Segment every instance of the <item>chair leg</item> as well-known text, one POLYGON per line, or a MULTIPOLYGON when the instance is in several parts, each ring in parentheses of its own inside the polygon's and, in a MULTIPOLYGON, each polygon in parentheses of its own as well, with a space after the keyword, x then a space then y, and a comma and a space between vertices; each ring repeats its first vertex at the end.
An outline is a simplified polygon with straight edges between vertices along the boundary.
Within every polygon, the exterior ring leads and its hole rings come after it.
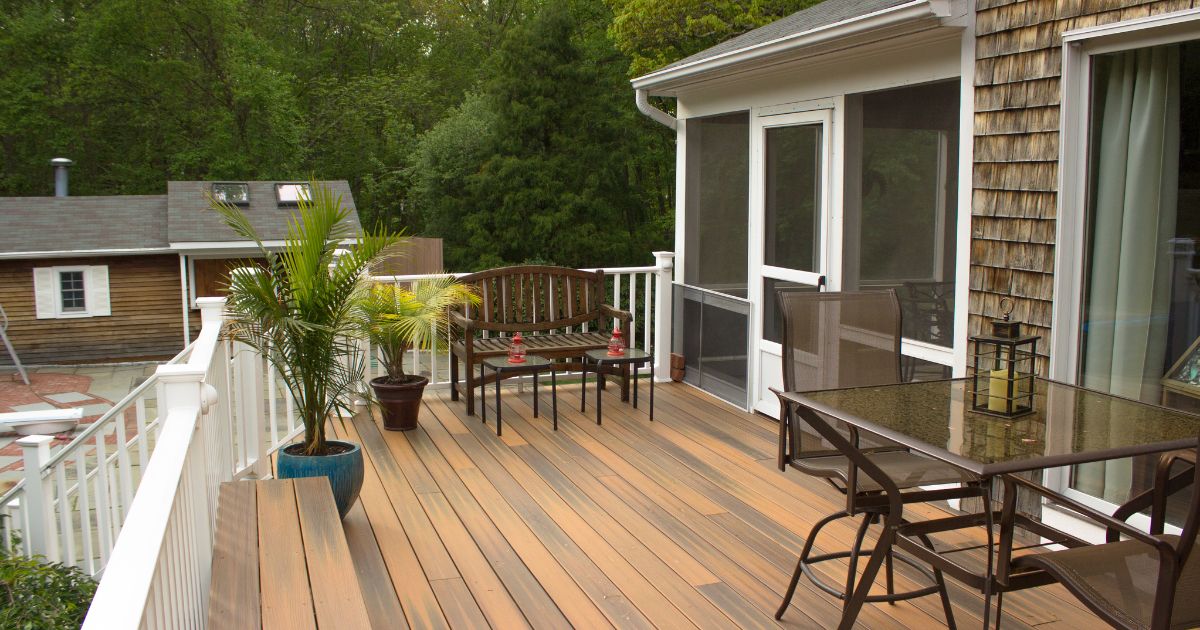
POLYGON ((997 592, 996 607, 996 613, 995 630, 1000 630, 1002 615, 1002 606, 1004 591, 997 592))
POLYGON ((885 518, 882 530, 862 575, 851 597, 847 598, 843 611, 843 615, 838 630, 851 630, 863 605, 868 597, 872 585, 886 556, 892 552, 892 545, 894 538, 894 531, 885 518))
POLYGON ((459 398, 458 385, 459 373, 458 357, 451 352, 450 358, 451 401, 457 401, 459 398))
POLYGON ((862 544, 869 526, 876 519, 874 514, 867 513, 863 515, 863 523, 859 526, 854 543, 850 551, 849 562, 849 566, 847 574, 845 596, 843 599, 843 610, 850 603, 855 591, 855 583, 857 576, 857 566, 862 544))
MULTIPOLYGON (((956 623, 954 617, 951 603, 943 575, 940 569, 932 567, 935 580, 938 587, 938 591, 945 615, 948 630, 956 630, 956 623)), ((932 551, 937 551, 927 535, 922 534, 918 536, 924 546, 932 551)))
MULTIPOLYGON (((892 554, 888 554, 885 559, 885 577, 886 591, 888 595, 894 595, 894 573, 893 556, 892 554)), ((897 602, 894 600, 889 600, 887 603, 894 606, 897 602)))
POLYGON ((775 620, 780 620, 789 606, 797 586, 802 572, 804 558, 803 553, 798 559, 783 600, 775 615, 775 620))
POLYGON ((789 605, 798 583, 799 578, 803 570, 803 566, 807 561, 819 532, 826 524, 848 515, 844 511, 828 515, 816 523, 811 529, 800 554, 793 574, 783 600, 775 615, 776 620, 781 619, 789 605))

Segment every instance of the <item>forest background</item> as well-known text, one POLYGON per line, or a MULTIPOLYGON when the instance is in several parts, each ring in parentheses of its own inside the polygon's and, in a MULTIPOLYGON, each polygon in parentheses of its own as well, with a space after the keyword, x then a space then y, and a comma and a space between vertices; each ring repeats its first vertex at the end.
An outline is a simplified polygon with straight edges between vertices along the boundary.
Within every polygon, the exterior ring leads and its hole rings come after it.
POLYGON ((446 269, 468 271, 513 263, 540 262, 579 267, 649 264, 654 249, 669 249, 673 237, 674 133, 637 113, 628 80, 816 2, 806 0, 0 0, 0 196, 40 196, 53 192, 48 159, 59 156, 73 158, 72 195, 163 194, 168 180, 229 180, 348 179, 364 224, 383 224, 416 235, 444 238, 446 269))

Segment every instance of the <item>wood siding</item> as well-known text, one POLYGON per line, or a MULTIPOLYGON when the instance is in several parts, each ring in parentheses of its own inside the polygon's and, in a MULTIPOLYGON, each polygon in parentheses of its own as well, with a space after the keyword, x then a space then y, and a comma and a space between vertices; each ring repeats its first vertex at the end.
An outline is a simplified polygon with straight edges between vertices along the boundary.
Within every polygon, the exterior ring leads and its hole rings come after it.
MULTIPOLYGON (((183 346, 179 258, 173 255, 155 256, 101 257, 40 260, 0 261, 0 300, 10 319, 8 334, 22 361, 27 364, 79 363, 169 357, 179 352, 183 346), (111 316, 70 319, 37 319, 35 314, 33 268, 65 265, 108 265, 111 316)), ((7 356, 0 355, 0 364, 10 364, 7 356)))
MULTIPOLYGON (((1032 331, 1045 339, 1038 352, 1048 353, 1052 311, 1055 252, 1062 55, 1062 32, 1192 8, 1194 0, 977 0, 976 40, 973 202, 969 311, 971 335, 982 331, 990 318, 999 316, 1000 299, 1010 295, 1015 301, 1014 317, 1028 323, 1032 331)), ((1040 371, 1046 373, 1047 361, 1040 360, 1040 371)))

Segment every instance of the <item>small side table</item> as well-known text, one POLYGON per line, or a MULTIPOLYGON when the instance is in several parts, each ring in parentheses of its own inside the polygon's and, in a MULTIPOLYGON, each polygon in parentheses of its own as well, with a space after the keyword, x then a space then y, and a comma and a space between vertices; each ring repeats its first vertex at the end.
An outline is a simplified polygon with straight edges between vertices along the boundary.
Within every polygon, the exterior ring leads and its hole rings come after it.
MULTIPOLYGON (((532 355, 526 355, 526 361, 522 363, 510 363, 506 356, 498 356, 485 359, 480 365, 480 382, 484 382, 485 369, 489 368, 496 372, 496 408, 497 436, 501 435, 502 431, 501 381, 506 378, 505 374, 518 375, 529 372, 533 377, 533 404, 534 418, 539 416, 538 378, 540 373, 549 370, 552 382, 553 429, 557 430, 558 419, 557 414, 556 375, 552 361, 543 357, 532 355)), ((483 423, 486 424, 486 398, 481 395, 481 415, 483 423)))
MULTIPOLYGON (((594 363, 597 367, 598 384, 597 389, 596 416, 598 426, 602 423, 601 409, 602 403, 602 391, 599 386, 599 380, 603 375, 599 368, 605 365, 620 365, 624 364, 636 367, 646 364, 650 364, 650 398, 649 419, 653 422, 654 406, 654 371, 653 356, 649 353, 639 349, 627 348, 623 354, 618 356, 611 356, 606 349, 600 349, 588 351, 584 355, 582 375, 581 408, 582 413, 586 404, 587 367, 589 363, 594 363)), ((638 395, 637 378, 633 382, 633 406, 636 410, 638 403, 638 395)))

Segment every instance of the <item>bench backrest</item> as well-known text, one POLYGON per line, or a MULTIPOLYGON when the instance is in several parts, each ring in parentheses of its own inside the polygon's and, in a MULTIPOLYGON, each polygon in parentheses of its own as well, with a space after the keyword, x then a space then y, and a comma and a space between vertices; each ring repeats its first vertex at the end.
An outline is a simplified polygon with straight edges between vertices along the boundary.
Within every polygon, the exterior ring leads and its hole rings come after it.
POLYGON ((463 283, 473 285, 481 299, 480 305, 465 307, 464 316, 475 321, 478 329, 507 332, 523 332, 544 331, 578 325, 599 319, 604 289, 604 271, 589 272, 565 267, 528 265, 498 268, 467 275, 460 278, 463 283))

